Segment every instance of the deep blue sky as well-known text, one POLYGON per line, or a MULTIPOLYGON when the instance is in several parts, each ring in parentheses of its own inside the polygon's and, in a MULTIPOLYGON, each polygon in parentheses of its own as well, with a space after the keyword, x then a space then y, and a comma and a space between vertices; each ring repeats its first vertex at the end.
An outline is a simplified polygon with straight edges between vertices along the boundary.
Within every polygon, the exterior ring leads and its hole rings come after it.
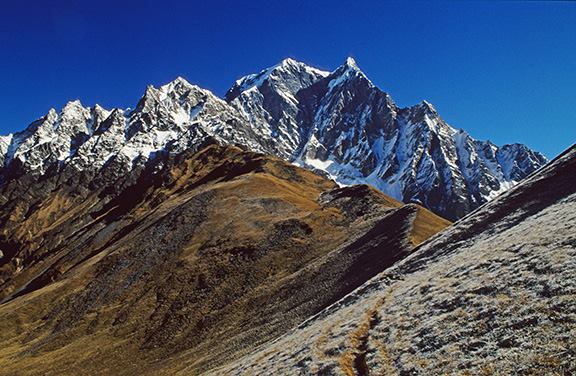
POLYGON ((286 57, 292 57, 323 69, 332 70, 342 63, 348 55, 355 57, 360 67, 376 85, 389 93, 400 106, 408 106, 425 99, 433 103, 442 116, 454 127, 466 129, 473 137, 499 143, 523 142, 552 158, 576 140, 576 2, 455 2, 313 1, 89 1, 21 1, 3 1, 0 20, 0 135, 19 130, 54 107, 60 108, 69 100, 78 98, 86 105, 101 104, 106 107, 133 107, 148 84, 159 85, 181 76, 222 96, 236 78, 274 64, 286 57))

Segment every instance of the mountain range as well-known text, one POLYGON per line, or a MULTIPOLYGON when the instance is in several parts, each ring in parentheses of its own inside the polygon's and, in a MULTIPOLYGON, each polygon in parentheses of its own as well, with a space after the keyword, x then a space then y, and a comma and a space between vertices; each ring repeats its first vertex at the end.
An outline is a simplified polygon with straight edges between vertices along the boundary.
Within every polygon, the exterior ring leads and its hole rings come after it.
POLYGON ((209 137, 224 144, 243 145, 254 151, 276 156, 329 177, 342 185, 369 184, 399 201, 419 204, 450 220, 458 219, 517 183, 548 161, 543 155, 520 144, 497 146, 488 141, 477 141, 462 130, 455 130, 443 120, 432 105, 425 101, 408 108, 399 108, 389 95, 374 85, 350 57, 342 65, 332 72, 325 72, 289 58, 263 71, 238 79, 222 99, 207 90, 191 84, 181 77, 159 88, 149 86, 135 108, 107 110, 98 105, 86 108, 78 101, 69 102, 61 111, 50 110, 47 115, 29 125, 24 131, 0 137, 0 182, 4 183, 24 175, 43 176, 69 170, 68 175, 80 170, 97 185, 99 179, 142 167, 162 154, 176 155, 186 150, 196 150, 209 137))
POLYGON ((156 89, 150 85, 134 109, 106 109, 70 101, 61 111, 52 110, 22 131, 0 138, 0 375, 289 375, 575 374, 576 285, 574 280, 576 240, 576 145, 550 162, 521 144, 498 146, 476 140, 446 124, 427 101, 406 109, 397 107, 388 94, 375 87, 351 58, 333 72, 325 72, 290 59, 238 80, 222 99, 180 78, 156 89))

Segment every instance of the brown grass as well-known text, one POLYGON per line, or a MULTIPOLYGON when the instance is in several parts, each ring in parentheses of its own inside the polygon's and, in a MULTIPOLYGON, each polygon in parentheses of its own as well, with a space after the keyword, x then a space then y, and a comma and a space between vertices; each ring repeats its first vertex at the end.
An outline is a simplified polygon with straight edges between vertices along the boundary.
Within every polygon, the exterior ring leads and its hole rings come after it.
POLYGON ((365 364, 365 349, 362 348, 368 345, 369 333, 372 328, 372 326, 379 316, 378 312, 380 308, 384 303, 384 298, 377 301, 372 308, 371 308, 365 313, 364 318, 356 328, 349 334, 347 344, 348 349, 341 355, 338 361, 341 368, 345 375, 350 376, 354 376, 360 372, 369 371, 357 369, 367 367, 365 364))
POLYGON ((423 242, 432 236, 449 226, 451 222, 437 215, 422 207, 418 206, 418 210, 416 218, 413 225, 414 226, 412 232, 410 239, 412 245, 416 246, 423 242))
MULTIPOLYGON (((360 220, 350 226, 339 209, 324 207, 317 201, 321 193, 336 188, 335 184, 312 173, 272 158, 260 157, 259 168, 228 179, 216 178, 199 186, 197 182, 225 162, 243 167, 247 154, 236 148, 228 148, 228 153, 211 147, 192 158, 186 159, 168 169, 168 183, 149 188, 140 201, 118 220, 118 228, 99 241, 62 243, 58 250, 46 249, 52 255, 43 261, 48 267, 53 261, 64 278, 0 306, 0 374, 136 374, 145 365, 144 373, 161 374, 190 367, 192 373, 201 372, 208 362, 227 360, 290 328, 329 303, 334 286, 322 286, 322 290, 298 300, 305 289, 298 277, 315 274, 296 274, 344 245, 350 238, 363 234, 367 225, 360 220), (79 307, 74 299, 116 267, 114 260, 137 250, 156 247, 153 229, 172 211, 185 205, 205 192, 214 194, 201 223, 189 229, 190 238, 177 244, 180 248, 139 281, 121 300, 96 304, 71 327, 57 334, 52 333, 54 321, 48 314, 53 311, 58 319, 79 307), (289 219, 309 227, 311 232, 289 234, 275 243, 267 241, 277 235, 277 226, 289 219), (159 332, 157 348, 142 350, 143 341, 159 332), (104 249, 99 248, 132 223, 135 227, 104 249), (238 248, 259 250, 261 254, 238 257, 232 252, 238 248), (112 327, 112 323, 125 313, 125 321, 112 327), (173 329, 165 329, 163 320, 174 323, 173 329), (201 274, 205 280, 205 286, 196 288, 201 274), (65 308, 63 302, 72 302, 71 307, 65 308), (76 255, 91 255, 86 260, 76 255), (263 200, 273 204, 268 209, 263 200)), ((79 201, 59 192, 47 198, 17 229, 38 244, 66 233, 77 218, 89 218, 87 229, 95 236, 104 225, 103 220, 114 208, 91 218, 91 211, 98 199, 96 193, 79 201)), ((375 306, 367 314, 364 322, 349 335, 350 348, 339 360, 344 373, 351 374, 379 307, 375 306)), ((419 241, 445 224, 423 209, 415 222, 414 238, 419 241)), ((372 189, 381 207, 398 207, 402 204, 372 189)), ((162 238, 168 242, 181 231, 176 220, 162 238)), ((101 290, 113 289, 125 282, 119 277, 101 290)), ((14 279, 15 285, 25 282, 26 271, 14 279)), ((30 266, 30 276, 42 269, 40 263, 30 266)), ((380 356, 389 359, 384 350, 380 356)))

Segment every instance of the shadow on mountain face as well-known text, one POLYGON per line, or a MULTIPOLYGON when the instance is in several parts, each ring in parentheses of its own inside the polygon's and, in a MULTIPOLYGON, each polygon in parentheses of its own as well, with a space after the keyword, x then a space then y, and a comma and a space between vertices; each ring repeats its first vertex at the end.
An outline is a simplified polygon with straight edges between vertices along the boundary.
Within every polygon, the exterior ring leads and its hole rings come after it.
POLYGON ((291 331, 251 353, 220 368, 212 370, 211 374, 387 374, 414 375, 449 374, 461 369, 462 374, 542 375, 573 374, 576 370, 574 359, 576 348, 573 333, 576 321, 576 186, 576 145, 515 187, 423 243, 409 256, 399 261, 291 331))
POLYGON ((31 359, 42 359, 42 372, 56 374, 101 372, 101 364, 106 363, 110 374, 129 374, 146 365, 150 373, 169 372, 186 367, 201 371, 247 353, 269 339, 275 338, 342 297, 410 252, 417 237, 429 237, 449 223, 415 205, 405 206, 366 186, 339 188, 331 181, 277 159, 235 148, 210 144, 197 153, 186 153, 178 157, 165 156, 125 178, 126 184, 101 184, 100 189, 76 189, 76 196, 68 195, 66 187, 31 194, 35 202, 14 202, 11 207, 30 206, 29 215, 9 220, 14 240, 22 246, 9 257, 22 259, 20 270, 5 270, 3 291, 7 301, 0 306, 4 342, 19 341, 11 349, 11 367, 36 367, 31 359), (39 238, 26 235, 40 228, 39 238))

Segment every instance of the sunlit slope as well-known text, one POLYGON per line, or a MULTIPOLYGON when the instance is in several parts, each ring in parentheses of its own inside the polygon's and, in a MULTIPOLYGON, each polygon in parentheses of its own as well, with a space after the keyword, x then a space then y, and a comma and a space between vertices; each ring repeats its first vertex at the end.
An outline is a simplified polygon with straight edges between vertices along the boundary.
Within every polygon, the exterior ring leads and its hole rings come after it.
POLYGON ((410 253, 415 238, 420 239, 448 224, 415 205, 404 205, 367 186, 337 187, 332 181, 275 158, 213 143, 196 153, 167 158, 162 165, 150 165, 121 184, 90 190, 80 184, 72 186, 57 180, 30 184, 30 193, 10 203, 11 211, 24 215, 3 214, 6 219, 2 243, 10 246, 12 261, 3 264, 2 284, 0 374, 131 374, 137 373, 166 374, 184 370, 195 375, 253 351, 257 346, 288 331, 410 253), (52 183, 54 190, 40 189, 52 183))

